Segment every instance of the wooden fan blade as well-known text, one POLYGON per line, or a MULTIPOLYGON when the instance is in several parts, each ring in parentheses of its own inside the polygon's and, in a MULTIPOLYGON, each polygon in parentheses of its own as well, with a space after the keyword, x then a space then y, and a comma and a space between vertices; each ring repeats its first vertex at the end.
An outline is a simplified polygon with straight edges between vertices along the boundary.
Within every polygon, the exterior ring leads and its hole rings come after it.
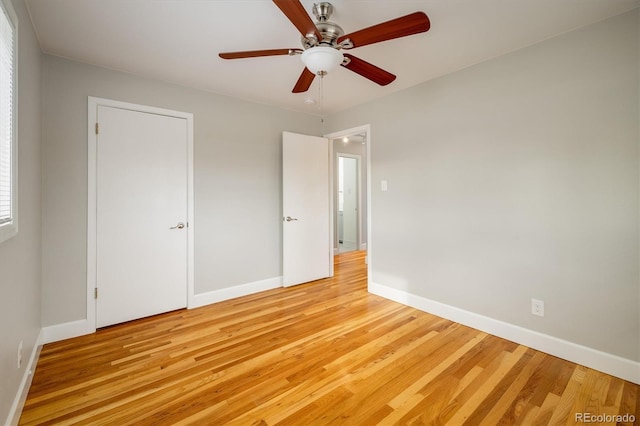
POLYGON ((226 59, 238 59, 255 57, 270 56, 285 55, 289 55, 293 52, 300 51, 300 49, 269 49, 267 50, 244 51, 236 52, 224 52, 219 54, 219 57, 226 59))
POLYGON ((347 64, 342 66, 374 82, 382 86, 386 86, 395 80, 396 76, 370 63, 349 54, 345 54, 343 55, 351 60, 347 64))
POLYGON ((310 71, 305 67, 294 87, 291 93, 301 93, 307 91, 311 85, 316 75, 310 71))
POLYGON ((299 0, 272 0, 276 5, 287 17, 304 37, 306 37, 311 34, 315 35, 317 40, 321 41, 322 37, 319 31, 299 0))
POLYGON ((350 40, 354 47, 358 47, 424 32, 428 31, 430 27, 430 20, 424 12, 416 12, 411 14, 385 22, 348 34, 342 36, 337 39, 338 44, 347 39, 350 40))

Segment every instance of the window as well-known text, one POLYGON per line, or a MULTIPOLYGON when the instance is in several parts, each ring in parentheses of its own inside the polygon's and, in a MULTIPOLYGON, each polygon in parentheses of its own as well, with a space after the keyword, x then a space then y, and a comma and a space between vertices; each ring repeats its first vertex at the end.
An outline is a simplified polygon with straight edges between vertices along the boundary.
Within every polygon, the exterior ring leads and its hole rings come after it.
POLYGON ((0 0, 0 242, 4 241, 17 233, 17 143, 17 99, 16 95, 17 87, 17 19, 9 0, 0 0))

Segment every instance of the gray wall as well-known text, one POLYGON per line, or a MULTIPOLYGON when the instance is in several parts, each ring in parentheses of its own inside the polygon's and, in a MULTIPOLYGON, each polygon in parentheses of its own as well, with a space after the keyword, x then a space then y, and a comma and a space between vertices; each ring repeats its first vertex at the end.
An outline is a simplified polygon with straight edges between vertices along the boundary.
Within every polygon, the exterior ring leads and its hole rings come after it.
POLYGON ((637 10, 560 36, 359 107, 328 117, 327 124, 331 132, 371 123, 372 213, 372 281, 443 303, 636 361, 640 360, 639 207, 639 20, 637 10), (530 298, 546 301, 546 316, 541 318, 530 315, 530 298), (388 180, 388 192, 380 192, 380 180, 388 180))
POLYGON ((36 343, 40 327, 41 231, 41 173, 40 169, 41 147, 41 54, 25 6, 21 0, 14 0, 13 4, 19 20, 19 61, 18 112, 19 116, 18 131, 19 232, 16 236, 0 244, 0 329, 0 425, 5 422, 24 373, 28 359, 36 343), (17 368, 18 343, 24 341, 22 369, 17 368))
POLYGON ((43 67, 44 94, 43 145, 43 280, 42 303, 43 327, 86 318, 87 96, 94 96, 194 113, 195 262, 195 293, 200 294, 214 290, 281 276, 281 134, 283 130, 309 134, 320 134, 321 124, 317 117, 268 107, 75 62, 44 54, 43 67))

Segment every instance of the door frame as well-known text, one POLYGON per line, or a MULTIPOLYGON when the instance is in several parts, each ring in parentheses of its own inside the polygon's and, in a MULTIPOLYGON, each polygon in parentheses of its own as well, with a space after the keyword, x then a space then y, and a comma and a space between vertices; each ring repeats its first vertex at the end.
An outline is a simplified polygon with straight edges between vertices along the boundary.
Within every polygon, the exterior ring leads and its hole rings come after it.
MULTIPOLYGON (((358 134, 365 133, 366 153, 366 164, 367 168, 366 175, 367 211, 367 230, 366 228, 367 254, 364 261, 367 263, 368 279, 367 277, 368 285, 371 281, 372 271, 372 250, 371 231, 372 227, 371 212, 371 126, 369 124, 359 126, 327 134, 323 135, 330 140, 329 146, 330 156, 330 175, 331 207, 332 211, 331 216, 331 237, 332 245, 334 244, 333 237, 334 233, 333 214, 333 201, 336 195, 333 180, 336 165, 334 159, 335 158, 333 146, 333 140, 358 134)), ((332 274, 333 272, 333 262, 332 264, 332 274)))
MULTIPOLYGON (((361 155, 347 153, 336 151, 334 157, 336 167, 334 167, 333 173, 339 176, 338 167, 339 157, 355 159, 356 161, 356 178, 357 196, 356 233, 356 250, 362 250, 362 217, 361 213, 362 209, 362 188, 361 165, 361 155)), ((337 206, 334 202, 334 211, 331 213, 337 215, 337 206)), ((338 183, 339 177, 335 182, 336 186, 338 183)), ((334 236, 337 232, 334 229, 334 236)), ((334 228, 336 225, 334 222, 334 228)))
POLYGON ((88 101, 88 158, 87 217, 87 285, 86 306, 87 332, 91 333, 96 331, 96 300, 94 294, 97 283, 97 148, 97 138, 96 129, 98 106, 104 106, 185 119, 187 124, 187 263, 187 308, 194 307, 194 230, 195 226, 194 219, 193 139, 193 114, 189 113, 148 106, 89 96, 88 101))

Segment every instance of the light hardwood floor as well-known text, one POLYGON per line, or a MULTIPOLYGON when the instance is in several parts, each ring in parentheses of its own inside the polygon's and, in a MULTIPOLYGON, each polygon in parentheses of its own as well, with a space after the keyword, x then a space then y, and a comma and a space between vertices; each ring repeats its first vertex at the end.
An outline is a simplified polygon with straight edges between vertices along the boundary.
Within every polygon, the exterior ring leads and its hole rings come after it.
POLYGON ((525 424, 576 424, 576 412, 597 415, 640 415, 639 386, 367 293, 364 251, 336 256, 336 277, 290 288, 268 291, 196 309, 173 312, 99 330, 95 334, 44 345, 19 424, 161 425, 170 424, 220 425, 427 424, 525 424))

